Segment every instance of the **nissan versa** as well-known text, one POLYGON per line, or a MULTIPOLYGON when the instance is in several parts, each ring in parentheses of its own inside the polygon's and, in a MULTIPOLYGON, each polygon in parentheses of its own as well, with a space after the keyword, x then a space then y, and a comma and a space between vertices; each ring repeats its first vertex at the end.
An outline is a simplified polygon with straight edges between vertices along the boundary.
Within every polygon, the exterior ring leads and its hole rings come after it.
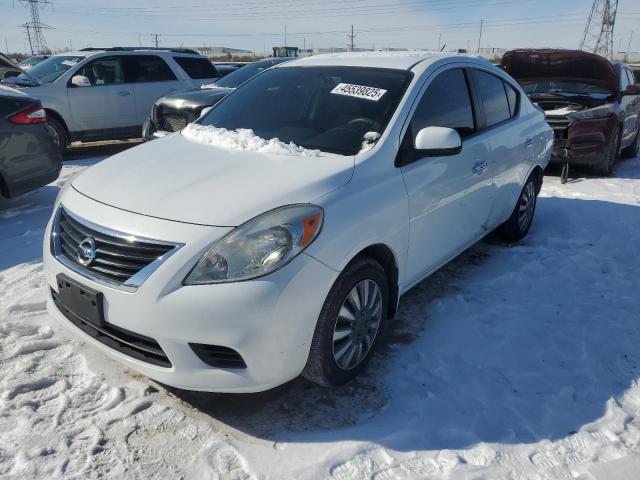
POLYGON ((543 173, 552 151, 553 135, 543 116, 509 75, 482 59, 421 52, 318 55, 283 63, 249 80, 195 123, 178 132, 123 152, 84 171, 61 190, 45 233, 44 260, 49 288, 48 311, 74 332, 121 363, 163 383, 186 389, 228 392, 263 391, 302 375, 322 385, 340 385, 360 373, 383 338, 402 294, 495 228, 508 241, 522 240, 531 226, 543 173))

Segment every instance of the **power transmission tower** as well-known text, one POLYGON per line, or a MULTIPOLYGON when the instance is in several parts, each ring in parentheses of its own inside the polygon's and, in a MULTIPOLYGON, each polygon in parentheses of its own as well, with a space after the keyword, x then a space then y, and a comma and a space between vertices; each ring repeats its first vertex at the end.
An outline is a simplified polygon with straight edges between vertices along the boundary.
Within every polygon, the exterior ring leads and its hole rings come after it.
POLYGON ((30 46, 32 54, 37 53, 47 53, 48 49, 44 38, 43 31, 45 29, 50 29, 51 27, 45 24, 40 21, 39 10, 49 4, 49 0, 20 0, 20 3, 29 8, 31 20, 21 26, 26 29, 27 36, 30 46))
POLYGON ((352 24, 351 27, 351 33, 346 35, 349 39, 349 43, 348 45, 349 51, 354 51, 355 49, 355 45, 354 41, 356 36, 354 33, 354 28, 352 24))
POLYGON ((588 51, 599 54, 607 58, 612 59, 614 54, 613 41, 613 36, 618 5, 618 0, 594 0, 588 19, 580 45, 580 50, 588 51))

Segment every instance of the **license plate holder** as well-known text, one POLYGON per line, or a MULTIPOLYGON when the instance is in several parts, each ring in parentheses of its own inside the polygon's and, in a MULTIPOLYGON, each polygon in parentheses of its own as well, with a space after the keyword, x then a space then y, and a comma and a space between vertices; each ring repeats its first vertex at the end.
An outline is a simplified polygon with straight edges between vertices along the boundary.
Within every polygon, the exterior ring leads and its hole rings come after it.
POLYGON ((84 321, 97 327, 101 327, 105 324, 103 305, 103 295, 102 293, 80 284, 63 274, 59 274, 56 278, 58 287, 58 295, 60 303, 68 310, 84 321))

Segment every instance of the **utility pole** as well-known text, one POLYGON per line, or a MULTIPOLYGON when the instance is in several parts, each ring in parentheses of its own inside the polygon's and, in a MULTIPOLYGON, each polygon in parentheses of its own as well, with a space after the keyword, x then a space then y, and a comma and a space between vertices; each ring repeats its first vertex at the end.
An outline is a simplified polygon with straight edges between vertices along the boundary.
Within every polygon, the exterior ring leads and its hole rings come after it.
POLYGON ((159 42, 159 38, 161 35, 162 34, 153 33, 151 34, 150 34, 153 38, 155 40, 153 40, 155 44, 155 48, 158 48, 159 42))
POLYGON ((438 51, 440 51, 441 47, 441 39, 442 35, 440 32, 438 39, 438 51))
POLYGON ((470 40, 468 40, 467 45, 467 53, 470 52, 470 40))
POLYGON ((354 27, 355 26, 351 25, 351 33, 346 35, 349 39, 349 42, 348 47, 350 49, 348 50, 353 52, 355 48, 355 43, 354 41, 356 36, 354 33, 354 27))
POLYGON ((481 43, 483 28, 483 20, 481 20, 480 27, 478 43, 478 55, 480 52, 481 47, 481 43))
POLYGON ((5 48, 6 50, 5 52, 8 56, 9 52, 8 45, 8 41, 6 37, 5 38, 5 48))
POLYGON ((613 59, 613 37, 618 5, 618 0, 594 0, 580 44, 580 50, 589 51, 603 56, 610 59, 613 59))
POLYGON ((634 32, 633 29, 630 34, 630 35, 627 52, 627 62, 631 61, 630 60, 630 56, 631 44, 634 32))
POLYGON ((30 14, 30 21, 20 26, 26 29, 32 55, 34 52, 41 53, 46 53, 48 50, 44 37, 43 32, 44 29, 50 29, 51 27, 41 22, 39 15, 39 10, 49 4, 49 0, 20 0, 20 3, 29 8, 30 14))
POLYGON ((287 47, 287 27, 285 23, 284 32, 284 47, 287 47))

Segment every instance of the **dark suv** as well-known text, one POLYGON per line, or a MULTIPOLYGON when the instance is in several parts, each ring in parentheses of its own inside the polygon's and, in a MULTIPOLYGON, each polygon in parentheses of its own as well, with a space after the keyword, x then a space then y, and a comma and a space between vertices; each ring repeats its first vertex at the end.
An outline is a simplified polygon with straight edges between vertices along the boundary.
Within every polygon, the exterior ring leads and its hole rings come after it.
POLYGON ((632 157, 637 154, 639 145, 640 86, 636 85, 634 75, 626 65, 612 62, 598 55, 582 51, 545 49, 541 50, 523 49, 508 52, 504 55, 501 67, 520 83, 532 101, 544 111, 548 122, 554 130, 555 140, 552 162, 593 167, 600 174, 610 176, 619 153, 624 157, 632 157))

